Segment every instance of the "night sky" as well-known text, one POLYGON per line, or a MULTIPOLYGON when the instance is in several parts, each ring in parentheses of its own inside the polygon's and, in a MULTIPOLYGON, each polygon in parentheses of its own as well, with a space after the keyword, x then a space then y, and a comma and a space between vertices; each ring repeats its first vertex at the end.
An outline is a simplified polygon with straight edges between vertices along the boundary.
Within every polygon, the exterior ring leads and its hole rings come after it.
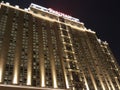
POLYGON ((67 14, 80 19, 80 21, 84 23, 87 28, 92 30, 95 31, 98 37, 99 38, 104 41, 106 41, 108 42, 111 49, 120 66, 120 34, 119 36, 120 28, 120 2, 119 4, 118 0, 5 0, 3 1, 8 2, 12 5, 18 5, 22 8, 26 8, 31 4, 29 3, 34 3, 48 8, 52 8, 57 11, 59 11, 63 13, 67 14))

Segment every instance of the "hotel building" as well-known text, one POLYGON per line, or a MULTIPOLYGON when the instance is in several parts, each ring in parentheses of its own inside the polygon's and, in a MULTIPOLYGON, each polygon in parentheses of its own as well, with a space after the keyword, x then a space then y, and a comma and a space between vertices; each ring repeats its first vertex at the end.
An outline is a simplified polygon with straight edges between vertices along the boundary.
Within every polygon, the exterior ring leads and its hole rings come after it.
POLYGON ((109 47, 108 43, 106 41, 102 41, 97 37, 95 32, 90 30, 85 27, 83 23, 79 21, 79 19, 73 17, 60 12, 54 10, 50 8, 46 8, 32 3, 28 9, 22 9, 17 6, 13 6, 8 3, 1 2, 0 7, 0 90, 120 90, 120 67, 117 62, 112 52, 109 47))

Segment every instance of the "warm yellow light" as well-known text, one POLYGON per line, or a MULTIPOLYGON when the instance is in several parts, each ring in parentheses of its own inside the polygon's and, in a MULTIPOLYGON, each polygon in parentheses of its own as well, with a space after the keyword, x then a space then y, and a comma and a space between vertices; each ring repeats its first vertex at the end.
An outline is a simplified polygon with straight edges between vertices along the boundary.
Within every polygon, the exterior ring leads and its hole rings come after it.
POLYGON ((17 76, 16 74, 13 78, 13 84, 17 84, 17 76))
POLYGON ((54 88, 59 88, 57 86, 57 82, 55 74, 55 72, 53 77, 54 79, 54 88))
POLYGON ((42 80, 42 85, 40 86, 45 87, 45 79, 43 75, 42 80))
POLYGON ((27 85, 31 85, 31 73, 32 72, 28 71, 27 81, 27 85))
POLYGON ((116 78, 118 77, 113 77, 116 78))
POLYGON ((2 70, 0 66, 0 82, 2 82, 2 70))

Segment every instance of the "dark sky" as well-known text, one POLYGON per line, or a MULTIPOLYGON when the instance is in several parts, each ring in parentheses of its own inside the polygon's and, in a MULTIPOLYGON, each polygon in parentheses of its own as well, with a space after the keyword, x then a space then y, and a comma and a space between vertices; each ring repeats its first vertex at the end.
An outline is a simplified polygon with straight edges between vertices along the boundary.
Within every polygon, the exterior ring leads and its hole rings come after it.
POLYGON ((82 21, 88 29, 91 29, 96 32, 97 35, 101 40, 106 41, 108 42, 111 49, 120 65, 120 34, 119 36, 120 28, 120 2, 119 4, 118 0, 3 0, 12 4, 13 5, 18 5, 22 8, 28 7, 30 3, 34 3, 45 7, 52 8, 55 10, 59 11, 72 16, 80 19, 81 23, 82 21))

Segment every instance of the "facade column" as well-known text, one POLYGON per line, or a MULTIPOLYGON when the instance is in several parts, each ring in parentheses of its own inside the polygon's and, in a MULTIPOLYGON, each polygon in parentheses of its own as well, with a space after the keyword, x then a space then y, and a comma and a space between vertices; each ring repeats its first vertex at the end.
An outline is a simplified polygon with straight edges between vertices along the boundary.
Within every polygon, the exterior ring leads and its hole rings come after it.
POLYGON ((67 88, 68 90, 69 86, 68 77, 67 76, 67 72, 65 67, 65 63, 63 57, 63 53, 64 55, 63 49, 60 48, 63 47, 62 44, 61 36, 60 35, 59 24, 55 23, 55 29, 56 39, 59 41, 57 42, 59 54, 62 67, 63 75, 64 73, 64 78, 65 88, 67 88))
POLYGON ((33 56, 32 55, 33 53, 33 49, 32 51, 33 45, 32 46, 33 42, 33 29, 32 31, 33 27, 32 22, 33 22, 32 17, 31 15, 28 15, 29 22, 27 23, 29 24, 28 31, 28 58, 27 71, 27 85, 32 85, 32 62, 33 56))
POLYGON ((18 21, 18 26, 17 37, 16 41, 17 39, 16 43, 15 54, 14 64, 13 75, 13 82, 11 83, 15 84, 19 84, 19 80, 20 68, 20 59, 22 47, 22 39, 23 25, 23 18, 20 17, 23 17, 23 13, 20 13, 18 21))
POLYGON ((54 57, 53 52, 52 39, 51 41, 52 38, 50 37, 52 37, 49 23, 47 23, 47 27, 48 25, 47 29, 48 39, 47 37, 48 41, 48 45, 50 54, 48 55, 50 55, 50 59, 51 69, 52 73, 51 71, 52 75, 53 87, 56 88, 58 88, 57 81, 56 71, 55 66, 55 61, 54 57))
POLYGON ((3 40, 1 48, 1 52, 3 53, 0 53, 0 83, 3 83, 4 79, 5 63, 7 58, 7 53, 9 48, 10 36, 11 31, 12 27, 12 23, 11 22, 13 17, 13 13, 12 12, 14 11, 11 10, 7 13, 9 13, 7 16, 8 20, 6 21, 6 25, 7 25, 5 29, 5 32, 3 36, 3 40))
POLYGON ((39 23, 37 29, 38 29, 38 33, 39 37, 38 35, 39 39, 40 46, 39 49, 40 47, 39 54, 39 58, 40 58, 39 62, 40 68, 39 67, 40 71, 40 87, 45 87, 46 86, 45 83, 45 63, 44 58, 43 45, 43 37, 42 30, 41 21, 39 20, 36 21, 39 23))

